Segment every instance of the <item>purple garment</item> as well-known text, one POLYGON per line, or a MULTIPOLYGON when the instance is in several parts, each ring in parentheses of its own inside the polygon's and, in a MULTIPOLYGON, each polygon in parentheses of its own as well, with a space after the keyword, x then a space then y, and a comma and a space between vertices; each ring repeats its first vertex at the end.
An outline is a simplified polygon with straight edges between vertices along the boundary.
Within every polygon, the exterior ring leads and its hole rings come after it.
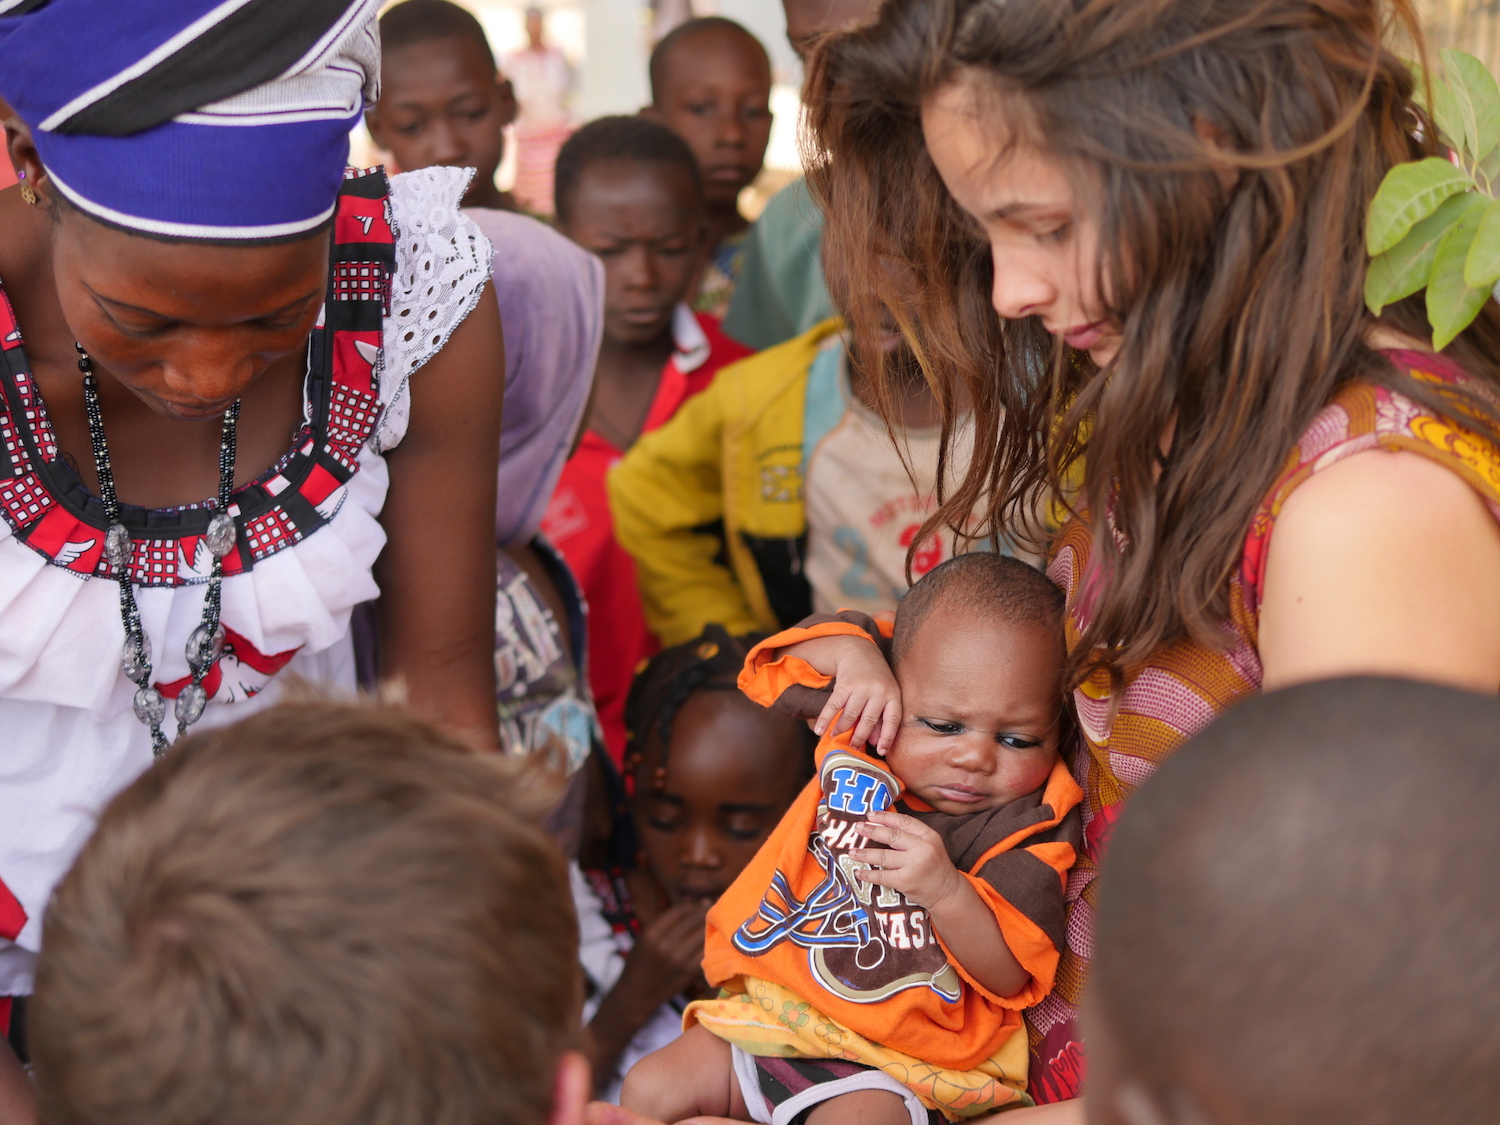
POLYGON ((511 212, 473 208, 464 211, 490 239, 494 247, 493 280, 504 332, 506 369, 496 520, 497 545, 529 542, 536 534, 581 421, 590 390, 602 336, 604 269, 599 260, 539 221, 511 212))

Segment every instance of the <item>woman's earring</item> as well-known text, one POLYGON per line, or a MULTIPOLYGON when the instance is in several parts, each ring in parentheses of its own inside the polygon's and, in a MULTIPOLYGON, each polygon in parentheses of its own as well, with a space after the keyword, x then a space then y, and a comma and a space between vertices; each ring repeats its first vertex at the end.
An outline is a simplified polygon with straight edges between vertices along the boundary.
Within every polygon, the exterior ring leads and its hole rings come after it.
POLYGON ((24 182, 26 180, 27 174, 25 170, 18 171, 18 179, 22 181, 21 188, 21 194, 23 201, 29 205, 35 206, 38 201, 38 197, 31 185, 24 182))

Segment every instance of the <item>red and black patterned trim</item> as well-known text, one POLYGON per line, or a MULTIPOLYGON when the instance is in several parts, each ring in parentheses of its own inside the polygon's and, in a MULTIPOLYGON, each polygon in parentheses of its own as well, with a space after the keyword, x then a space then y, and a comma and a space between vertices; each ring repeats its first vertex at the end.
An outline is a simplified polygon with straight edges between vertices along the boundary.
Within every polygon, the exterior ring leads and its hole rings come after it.
MULTIPOLYGON (((359 468, 358 453, 374 432, 382 413, 375 382, 395 255, 387 176, 382 168, 347 171, 335 215, 328 294, 322 318, 310 337, 306 394, 312 413, 287 454, 258 479, 235 490, 230 510, 240 523, 237 547, 223 560, 226 577, 250 569, 260 560, 309 536, 330 519, 344 500, 344 486, 359 468)), ((103 506, 62 459, 32 375, 11 305, 0 285, 0 514, 16 537, 60 567, 83 576, 115 577, 103 551, 106 522, 103 506)), ((121 518, 136 543, 130 579, 140 586, 178 586, 208 581, 212 559, 203 540, 211 513, 206 503, 156 511, 122 505, 121 518)))

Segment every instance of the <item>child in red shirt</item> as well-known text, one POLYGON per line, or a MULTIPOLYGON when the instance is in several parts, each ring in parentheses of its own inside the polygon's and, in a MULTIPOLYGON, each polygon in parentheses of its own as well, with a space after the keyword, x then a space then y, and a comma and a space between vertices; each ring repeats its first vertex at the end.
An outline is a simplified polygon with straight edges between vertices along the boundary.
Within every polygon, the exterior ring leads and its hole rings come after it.
POLYGON ((1025 1103, 1027 1040, 1020 1013, 1050 992, 1063 940, 1063 882, 1080 846, 1079 791, 1058 751, 1070 729, 1063 688, 1062 594, 1043 575, 1018 559, 970 553, 938 566, 913 587, 897 611, 888 665, 873 621, 849 612, 773 636, 750 652, 740 686, 755 700, 794 713, 819 713, 818 772, 761 851, 710 912, 704 970, 721 997, 689 1006, 684 1036, 637 1065, 627 1077, 622 1104, 657 1121, 713 1116, 778 1123, 835 1098, 846 1115, 879 1125, 955 1120, 1025 1103), (860 748, 879 729, 876 753, 860 748))
POLYGON ((751 353, 719 332, 717 318, 693 313, 684 303, 705 250, 704 199, 701 175, 688 145, 664 125, 639 117, 605 117, 584 126, 567 141, 558 157, 555 184, 558 229, 604 261, 606 282, 603 337, 586 431, 576 454, 566 463, 543 524, 543 531, 564 556, 589 601, 589 676, 607 747, 618 765, 625 751, 624 704, 636 666, 657 649, 643 616, 632 558, 616 543, 604 483, 605 475, 642 434, 668 421, 686 400, 706 387, 719 368, 751 353))

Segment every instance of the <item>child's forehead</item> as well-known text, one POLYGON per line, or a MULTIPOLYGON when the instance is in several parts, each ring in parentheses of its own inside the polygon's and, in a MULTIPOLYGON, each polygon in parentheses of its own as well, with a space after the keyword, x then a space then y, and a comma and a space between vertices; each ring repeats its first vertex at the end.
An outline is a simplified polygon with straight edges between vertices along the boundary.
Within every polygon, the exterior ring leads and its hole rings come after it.
POLYGON ((657 61, 657 78, 664 85, 729 77, 769 80, 770 69, 768 59, 760 45, 747 31, 715 27, 696 31, 675 42, 657 61))
MULTIPOLYGON (((782 778, 803 747, 798 722, 777 715, 748 700, 733 684, 698 689, 685 697, 672 718, 669 764, 673 776, 684 770, 720 778, 728 784, 744 778, 782 778)), ((649 773, 660 762, 662 747, 658 725, 653 722, 642 744, 641 767, 649 773)))
POLYGON ((494 61, 478 43, 466 36, 449 35, 400 44, 386 49, 382 54, 382 85, 387 93, 393 85, 429 80, 464 80, 485 88, 493 83, 495 74, 494 61))
POLYGON ((1059 624, 1021 619, 1009 619, 999 614, 978 614, 960 607, 936 606, 920 621, 894 671, 902 690, 939 691, 950 688, 970 688, 998 679, 1006 681, 1015 695, 1055 701, 1063 668, 1064 639, 1059 624))
POLYGON ((644 160, 626 156, 610 156, 589 161, 579 170, 576 194, 581 198, 586 192, 594 206, 667 203, 694 211, 698 202, 690 170, 678 163, 661 160, 644 160))

